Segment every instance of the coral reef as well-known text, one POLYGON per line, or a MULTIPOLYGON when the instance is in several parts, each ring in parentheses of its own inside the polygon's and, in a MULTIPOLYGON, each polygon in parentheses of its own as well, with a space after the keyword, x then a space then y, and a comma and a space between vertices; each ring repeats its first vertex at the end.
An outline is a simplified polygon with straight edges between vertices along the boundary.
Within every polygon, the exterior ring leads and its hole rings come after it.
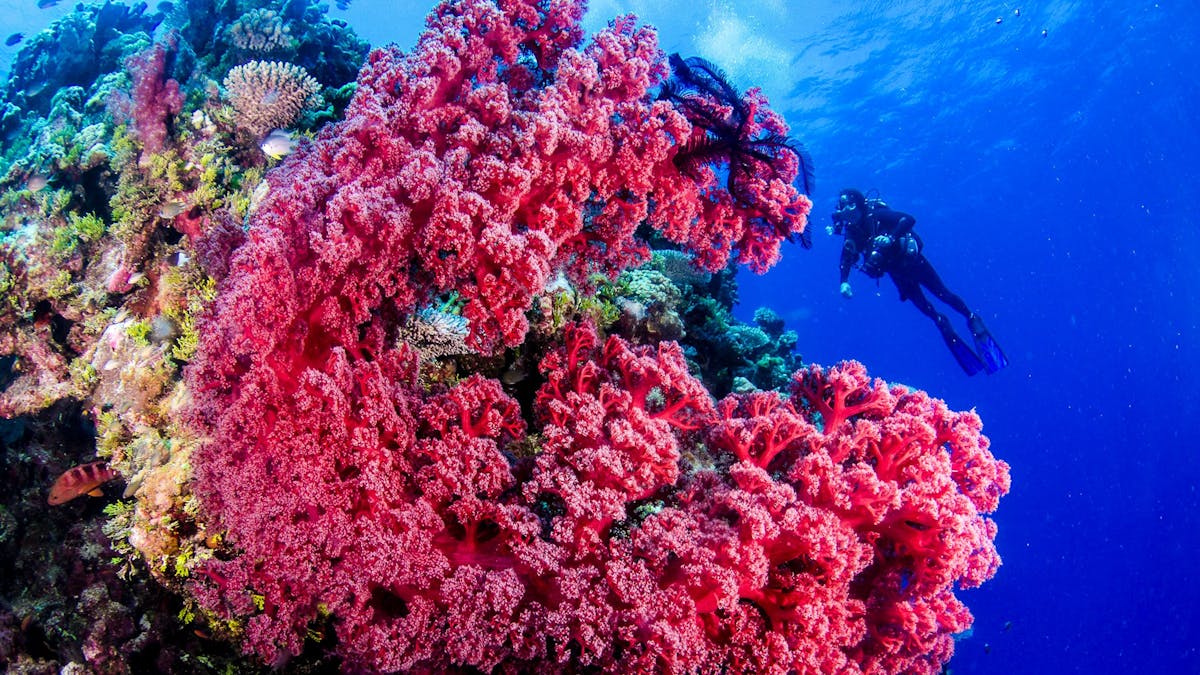
MULTIPOLYGON (((240 14, 235 3, 199 1, 150 8, 113 2, 81 6, 23 45, 0 92, 0 432, 0 468, 13 488, 0 499, 0 541, 6 560, 0 584, 0 667, 27 672, 191 672, 200 667, 251 669, 232 649, 195 637, 182 584, 221 540, 199 523, 189 458, 199 439, 180 419, 188 394, 178 380, 198 341, 198 321, 215 296, 215 278, 222 276, 269 159, 243 138, 219 96, 217 82, 231 66, 230 25, 240 14), (100 457, 123 477, 99 500, 83 497, 60 506, 46 506, 47 491, 56 476, 100 457)), ((330 105, 300 121, 315 128, 335 117, 348 99, 367 47, 342 24, 331 24, 315 4, 263 2, 261 9, 298 24, 306 44, 282 43, 272 55, 312 70, 330 105)))
MULTIPOLYGON (((0 497, 0 561, 0 666, 11 672, 79 672, 98 673, 191 672, 200 664, 238 663, 237 654, 216 644, 206 644, 178 619, 185 602, 156 583, 147 583, 145 574, 127 566, 108 534, 105 500, 83 497, 58 508, 46 506, 46 491, 55 476, 72 465, 95 456, 95 429, 89 414, 76 403, 60 402, 34 415, 0 420, 0 473, 8 487, 0 497)), ((104 486, 106 492, 120 496, 121 486, 104 486)))
POLYGON ((972 618, 953 592, 985 582, 999 566, 989 514, 1009 487, 1008 467, 993 457, 974 413, 955 413, 924 393, 870 379, 859 363, 802 367, 795 334, 765 308, 749 326, 733 318, 738 264, 762 273, 779 258, 782 242, 805 238, 811 163, 758 90, 739 91, 708 63, 661 54, 653 30, 625 16, 585 41, 579 2, 455 0, 436 5, 415 50, 368 50, 348 28, 308 1, 197 0, 178 4, 81 6, 21 49, 2 95, 0 200, 0 470, 13 489, 0 500, 0 666, 19 672, 249 672, 286 663, 290 671, 939 672, 972 618), (99 460, 118 475, 102 497, 45 504, 54 477, 99 460), (295 131, 296 154, 261 148, 262 135, 281 126, 295 131))
MULTIPOLYGON (((349 670, 537 669, 552 671, 592 667, 617 672, 873 669, 878 662, 935 673, 969 616, 951 595, 955 584, 977 584, 995 571, 994 528, 969 497, 1007 491, 1007 467, 992 458, 970 417, 953 416, 926 397, 872 382, 858 365, 798 371, 791 402, 762 391, 716 404, 676 342, 647 337, 642 347, 584 324, 547 322, 539 294, 584 293, 650 255, 638 226, 653 228, 711 273, 735 258, 757 269, 771 265, 785 236, 801 230, 808 203, 792 186, 799 158, 782 151, 756 170, 748 156, 734 195, 717 180, 719 167, 674 161, 690 124, 671 103, 650 96, 666 75, 651 32, 623 18, 583 46, 575 6, 469 1, 439 5, 415 52, 373 51, 346 117, 268 177, 270 192, 252 217, 247 243, 235 253, 185 380, 194 397, 193 421, 209 441, 196 450, 194 491, 233 547, 205 564, 191 591, 217 617, 238 623, 244 647, 270 661, 302 652, 309 631, 335 636, 335 648, 349 670), (450 383, 422 383, 418 350, 398 338, 411 333, 410 316, 452 291, 460 302, 469 346, 487 355, 515 348, 543 353, 534 387, 504 389, 505 380, 477 372, 450 383), (955 484, 952 454, 983 473, 955 484), (530 306, 543 310, 531 342, 530 306), (903 473, 872 474, 875 463, 903 473)), ((761 327, 733 330, 732 349, 757 354, 783 338, 778 321, 764 314, 761 327)), ((628 278, 628 292, 669 305, 683 296, 663 273, 628 278)), ((753 138, 784 129, 757 98, 737 130, 753 138)))

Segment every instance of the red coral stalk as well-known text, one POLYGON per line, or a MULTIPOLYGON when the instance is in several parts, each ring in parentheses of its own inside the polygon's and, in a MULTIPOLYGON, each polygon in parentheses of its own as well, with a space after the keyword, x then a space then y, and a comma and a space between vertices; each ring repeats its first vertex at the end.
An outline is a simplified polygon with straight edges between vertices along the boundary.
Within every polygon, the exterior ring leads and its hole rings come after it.
POLYGON ((882 404, 880 394, 883 386, 878 380, 871 386, 870 379, 865 377, 865 367, 856 362, 849 362, 842 367, 826 373, 815 365, 793 375, 793 393, 819 416, 824 434, 831 434, 838 431, 843 422, 856 415, 879 411, 875 407, 882 404))
POLYGON ((718 409, 722 420, 710 429, 714 443, 731 451, 738 460, 749 462, 765 470, 779 454, 805 440, 809 435, 819 433, 814 426, 797 414, 790 404, 774 392, 761 392, 742 397, 730 397, 720 402, 718 409))

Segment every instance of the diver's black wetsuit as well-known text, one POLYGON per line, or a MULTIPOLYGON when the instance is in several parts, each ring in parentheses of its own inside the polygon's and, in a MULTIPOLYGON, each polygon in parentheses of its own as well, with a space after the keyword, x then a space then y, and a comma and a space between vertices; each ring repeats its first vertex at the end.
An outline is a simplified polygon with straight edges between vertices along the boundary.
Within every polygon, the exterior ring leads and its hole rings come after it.
POLYGON ((924 314, 936 322, 940 330, 948 324, 948 319, 937 310, 921 290, 922 285, 937 298, 967 318, 973 313, 962 299, 948 289, 922 251, 924 245, 913 231, 916 219, 909 214, 883 207, 874 209, 856 226, 847 226, 840 267, 840 281, 847 282, 850 269, 858 260, 860 253, 864 259, 863 271, 874 279, 887 272, 900 293, 901 301, 910 300, 924 314), (881 248, 875 245, 875 239, 881 235, 889 236, 891 244, 881 248), (906 250, 906 246, 915 246, 915 250, 906 250))
POLYGON ((986 329, 980 318, 974 314, 961 297, 949 290, 923 253, 923 243, 913 230, 915 219, 912 215, 880 206, 870 209, 863 209, 862 217, 846 223, 839 271, 842 284, 847 282, 851 268, 862 258, 861 269, 870 277, 877 279, 885 273, 889 275, 899 292, 901 301, 911 300, 918 310, 935 322, 944 340, 964 370, 971 375, 983 369, 993 373, 1008 362, 986 329), (922 286, 938 299, 965 317, 981 351, 986 350, 983 361, 957 336, 947 316, 938 311, 923 291, 922 286))
POLYGON ((900 251, 895 251, 895 246, 903 236, 911 233, 916 219, 909 214, 878 206, 856 222, 847 224, 845 228, 845 240, 842 251, 840 269, 840 282, 847 282, 852 266, 858 262, 860 255, 869 261, 875 248, 874 239, 882 234, 892 238, 893 246, 879 251, 879 265, 863 270, 874 279, 887 272, 900 251))

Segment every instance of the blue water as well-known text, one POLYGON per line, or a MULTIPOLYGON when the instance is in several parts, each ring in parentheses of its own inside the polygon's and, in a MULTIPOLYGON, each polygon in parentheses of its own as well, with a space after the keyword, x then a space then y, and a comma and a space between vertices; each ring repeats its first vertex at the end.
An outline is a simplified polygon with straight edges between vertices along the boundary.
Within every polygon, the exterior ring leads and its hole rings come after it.
MULTIPOLYGON (((713 59, 741 87, 760 85, 812 153, 817 171, 814 250, 789 247, 781 264, 766 277, 740 276, 743 318, 761 304, 774 306, 799 333, 803 357, 820 364, 858 358, 876 375, 925 389, 960 408, 977 408, 997 455, 1013 465, 1013 488, 996 515, 1004 567, 984 588, 962 593, 977 619, 973 637, 960 642, 951 666, 956 673, 1200 673, 1200 589, 1196 573, 1200 539, 1200 408, 1198 334, 1200 319, 1200 234, 1197 230, 1200 87, 1196 83, 1200 10, 1194 2, 1058 1, 1026 6, 1005 2, 837 2, 607 1, 593 3, 587 24, 594 30, 615 14, 632 11, 660 29, 663 49, 713 59), (876 188, 892 206, 915 215, 929 256, 947 283, 983 315, 1013 362, 1001 374, 966 378, 946 351, 931 323, 898 298, 895 289, 855 273, 853 300, 837 295, 838 240, 823 233, 839 187, 876 188)), ((374 43, 413 44, 428 7, 425 3, 355 0, 348 11, 332 10, 374 43)), ((4 34, 40 29, 69 6, 36 11, 33 1, 5 2, 4 34)), ((0 71, 16 50, 0 47, 0 71)))
POLYGON ((763 303, 785 306, 806 358, 820 362, 859 358, 876 374, 925 388, 958 406, 978 408, 997 454, 1013 465, 1013 493, 1000 503, 998 545, 1006 564, 985 588, 963 594, 978 618, 973 639, 961 642, 952 665, 956 672, 1200 672, 1195 554, 1200 548, 1196 463, 1199 359, 1195 349, 1200 311, 1200 242, 1196 220, 1199 93, 1194 77, 1200 15, 1191 3, 1086 3, 1058 2, 1014 11, 1013 4, 910 2, 844 13, 806 30, 783 14, 762 17, 742 35, 761 35, 791 55, 775 101, 814 155, 818 181, 815 224, 824 227, 840 186, 876 187, 893 206, 916 215, 927 253, 949 285, 983 314, 1014 362, 1003 373, 969 379, 958 370, 932 326, 885 281, 878 287, 861 275, 852 279, 858 294, 847 302, 836 293, 837 240, 820 234, 814 251, 795 250, 769 277, 742 277, 743 311, 763 303))

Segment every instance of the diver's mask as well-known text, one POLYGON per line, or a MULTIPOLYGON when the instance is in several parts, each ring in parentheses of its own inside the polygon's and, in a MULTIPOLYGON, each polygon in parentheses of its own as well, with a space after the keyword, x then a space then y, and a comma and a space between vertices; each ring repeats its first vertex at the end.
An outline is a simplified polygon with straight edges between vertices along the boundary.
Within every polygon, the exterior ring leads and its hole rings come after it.
POLYGON ((846 227, 850 222, 857 210, 857 204, 846 195, 842 195, 839 200, 838 208, 831 215, 833 222, 832 233, 840 235, 844 233, 846 227))

